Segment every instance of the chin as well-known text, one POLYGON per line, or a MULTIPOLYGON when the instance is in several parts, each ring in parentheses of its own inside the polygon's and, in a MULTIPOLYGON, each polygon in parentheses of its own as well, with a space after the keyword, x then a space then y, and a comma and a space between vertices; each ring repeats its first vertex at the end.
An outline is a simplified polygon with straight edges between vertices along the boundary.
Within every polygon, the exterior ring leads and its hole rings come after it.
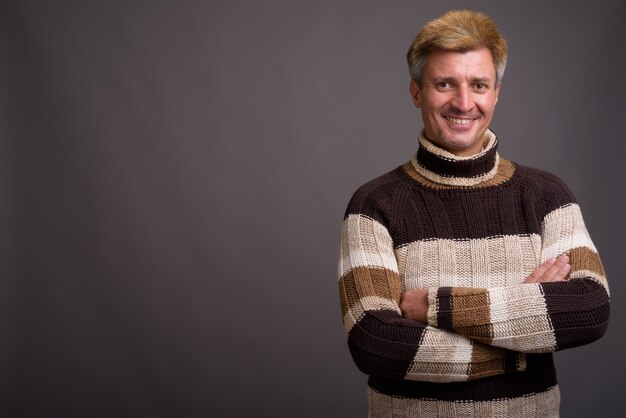
MULTIPOLYGON (((472 148, 476 146, 477 141, 473 139, 469 140, 444 139, 440 144, 443 148, 452 153, 456 154, 460 152, 470 151, 472 148)), ((475 153, 479 153, 482 148, 481 148, 475 153)))
POLYGON ((454 149, 462 150, 465 149, 471 148, 476 142, 477 141, 472 138, 473 139, 461 139, 452 138, 445 140, 443 142, 454 149))

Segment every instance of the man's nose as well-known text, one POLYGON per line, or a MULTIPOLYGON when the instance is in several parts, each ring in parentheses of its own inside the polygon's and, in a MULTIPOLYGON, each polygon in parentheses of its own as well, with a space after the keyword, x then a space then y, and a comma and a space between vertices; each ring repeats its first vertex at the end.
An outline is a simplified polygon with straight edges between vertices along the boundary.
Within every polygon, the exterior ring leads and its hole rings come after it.
POLYGON ((459 112, 468 112, 472 110, 473 106, 473 102, 470 93, 464 88, 460 88, 456 90, 455 94, 451 103, 455 109, 459 112))

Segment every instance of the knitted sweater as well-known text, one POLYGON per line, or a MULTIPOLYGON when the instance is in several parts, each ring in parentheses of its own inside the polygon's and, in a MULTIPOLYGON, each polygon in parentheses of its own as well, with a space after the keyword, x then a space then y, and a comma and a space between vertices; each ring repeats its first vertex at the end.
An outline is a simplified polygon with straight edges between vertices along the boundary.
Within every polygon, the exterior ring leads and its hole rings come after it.
POLYGON ((579 206, 567 186, 554 175, 499 158, 496 135, 486 131, 484 152, 471 157, 456 157, 420 136, 420 147, 411 161, 357 189, 350 202, 342 226, 339 288, 342 313, 350 351, 358 368, 368 375, 369 416, 376 417, 491 417, 558 416, 560 397, 552 355, 554 351, 589 343, 604 335, 609 317, 609 291, 603 266, 584 224, 579 206), (572 267, 566 281, 526 284, 523 280, 544 261, 568 253, 572 267), (402 291, 428 287, 428 325, 404 318, 398 306, 402 291))

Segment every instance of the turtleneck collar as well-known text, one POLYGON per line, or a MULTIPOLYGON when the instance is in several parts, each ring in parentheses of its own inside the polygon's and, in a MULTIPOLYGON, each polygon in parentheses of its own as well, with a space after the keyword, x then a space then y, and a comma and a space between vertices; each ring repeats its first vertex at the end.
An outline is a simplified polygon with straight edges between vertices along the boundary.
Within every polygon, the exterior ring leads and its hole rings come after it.
POLYGON ((411 161, 413 168, 421 175, 432 182, 449 186, 471 187, 483 182, 490 180, 498 173, 499 156, 497 152, 497 137, 491 130, 487 130, 484 135, 484 150, 475 155, 465 157, 457 156, 437 146, 426 138, 423 131, 420 133, 419 140, 420 145, 416 154, 411 161))

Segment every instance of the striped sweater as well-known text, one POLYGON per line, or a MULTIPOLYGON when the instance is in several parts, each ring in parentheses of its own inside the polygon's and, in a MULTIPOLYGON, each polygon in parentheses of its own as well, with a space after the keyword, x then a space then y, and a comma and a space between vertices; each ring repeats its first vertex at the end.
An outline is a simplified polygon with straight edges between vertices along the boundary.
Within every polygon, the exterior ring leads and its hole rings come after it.
POLYGON ((339 289, 342 314, 350 351, 358 368, 368 375, 369 417, 547 417, 558 416, 560 397, 552 355, 554 351, 589 343, 604 335, 609 317, 609 291, 602 263, 584 225, 579 205, 566 185, 556 176, 499 158, 496 135, 487 130, 484 151, 472 157, 457 157, 435 146, 421 134, 419 151, 409 162, 357 189, 350 202, 342 225, 339 289), (525 278, 544 261, 562 254, 570 255, 571 270, 565 282, 524 284, 525 278), (404 318, 398 306, 402 291, 428 287, 428 325, 404 318))

